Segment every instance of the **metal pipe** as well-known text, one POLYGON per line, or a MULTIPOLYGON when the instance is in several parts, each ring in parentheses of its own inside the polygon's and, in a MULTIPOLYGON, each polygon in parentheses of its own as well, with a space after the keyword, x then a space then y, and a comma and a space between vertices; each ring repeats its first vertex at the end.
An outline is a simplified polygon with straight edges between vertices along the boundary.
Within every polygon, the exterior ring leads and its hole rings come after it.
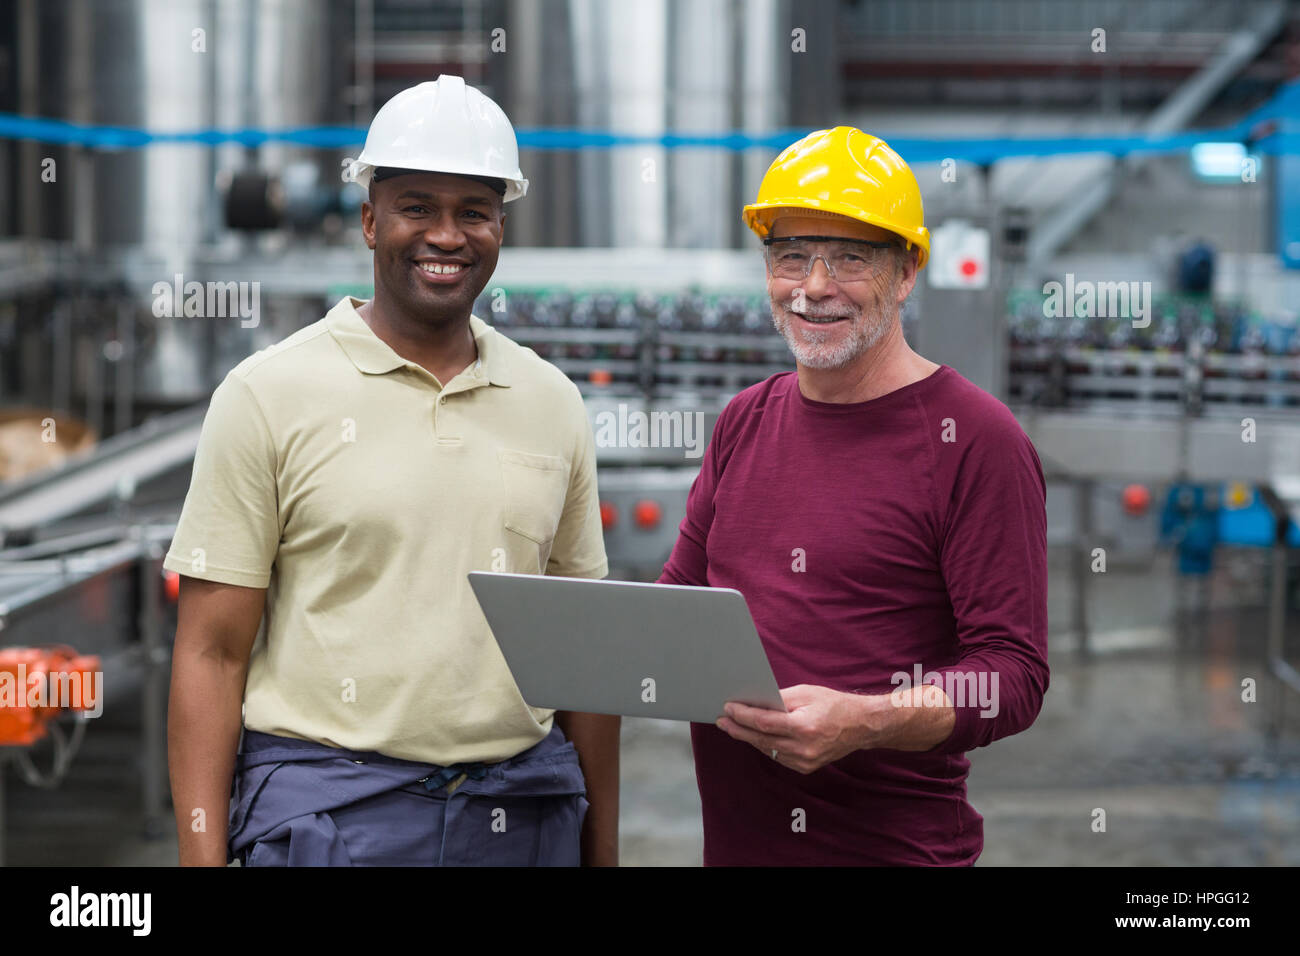
MULTIPOLYGON (((1285 2, 1276 2, 1255 8, 1246 25, 1229 37, 1205 65, 1150 115, 1140 130, 1143 134, 1155 137, 1179 131, 1207 105, 1221 88, 1259 53, 1286 22, 1287 6, 1285 2)), ((1099 176, 1073 195, 1069 202, 1042 222, 1030 242, 1029 257, 1034 264, 1041 264, 1063 247, 1109 203, 1115 191, 1120 173, 1130 175, 1145 164, 1145 160, 1138 156, 1121 160, 1112 160, 1099 176)))
POLYGON ((1092 503, 1094 483, 1089 480, 1077 480, 1074 485, 1075 534, 1072 565, 1074 581, 1072 616, 1079 653, 1086 657, 1091 653, 1087 615, 1087 603, 1090 571, 1088 540, 1092 527, 1092 503))
POLYGON ((122 434, 130 429, 133 417, 133 389, 135 358, 135 320, 134 307, 128 300, 118 304, 117 313, 116 355, 109 358, 114 364, 115 381, 114 400, 114 434, 122 434))
POLYGON ((5 797, 5 769, 9 759, 9 755, 5 750, 0 750, 0 867, 5 866, 6 844, 5 836, 6 830, 5 797))
POLYGON ((1290 512, 1285 503, 1271 486, 1261 486, 1258 492, 1275 520, 1274 543, 1272 549, 1271 574, 1266 657, 1269 669, 1280 684, 1273 711, 1269 734, 1275 738, 1280 735, 1283 725, 1283 714, 1286 688, 1300 695, 1300 672, 1284 658, 1284 645, 1286 625, 1286 587, 1288 550, 1287 537, 1290 525, 1290 512))
MULTIPOLYGON (((149 837, 161 836, 164 831, 164 779, 167 762, 165 734, 166 667, 170 657, 162 638, 160 596, 161 563, 164 550, 159 542, 142 543, 142 553, 137 565, 139 578, 138 594, 139 603, 137 620, 144 668, 144 684, 141 695, 142 773, 142 794, 145 834, 149 837)), ((143 539, 143 529, 135 530, 143 539)))

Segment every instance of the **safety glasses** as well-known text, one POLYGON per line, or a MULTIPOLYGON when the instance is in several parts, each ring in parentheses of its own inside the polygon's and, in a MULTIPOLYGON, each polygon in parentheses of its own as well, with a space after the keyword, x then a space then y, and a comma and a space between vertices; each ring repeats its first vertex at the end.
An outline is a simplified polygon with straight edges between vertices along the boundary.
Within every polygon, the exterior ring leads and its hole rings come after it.
POLYGON ((818 258, 822 258, 831 279, 838 281, 856 281, 872 277, 889 258, 889 249, 902 248, 895 242, 865 240, 826 236, 794 236, 763 239, 767 266, 771 275, 777 278, 797 280, 807 278, 811 273, 813 262, 818 258))

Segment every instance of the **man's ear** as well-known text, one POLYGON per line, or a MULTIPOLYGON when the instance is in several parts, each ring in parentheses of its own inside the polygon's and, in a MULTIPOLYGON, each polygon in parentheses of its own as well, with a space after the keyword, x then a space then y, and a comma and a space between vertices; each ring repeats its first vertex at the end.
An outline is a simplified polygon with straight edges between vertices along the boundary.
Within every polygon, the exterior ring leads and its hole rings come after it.
POLYGON ((361 221, 363 236, 369 249, 374 250, 376 246, 375 235, 375 221, 374 206, 372 202, 368 200, 361 204, 361 221))
POLYGON ((914 248, 907 251, 902 263, 902 272, 899 278, 897 304, 901 305, 911 293, 918 278, 919 270, 917 266, 918 260, 918 251, 914 248))

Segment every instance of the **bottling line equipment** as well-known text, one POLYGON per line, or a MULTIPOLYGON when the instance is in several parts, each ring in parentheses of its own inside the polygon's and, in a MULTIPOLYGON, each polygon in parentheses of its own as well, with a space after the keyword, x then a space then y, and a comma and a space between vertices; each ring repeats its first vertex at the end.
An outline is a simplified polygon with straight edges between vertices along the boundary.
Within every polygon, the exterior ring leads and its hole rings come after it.
MULTIPOLYGON (((142 710, 140 776, 144 820, 155 833, 165 824, 165 686, 176 582, 162 577, 161 560, 185 494, 207 395, 240 358, 321 317, 343 294, 370 295, 370 258, 341 248, 293 248, 252 258, 199 250, 178 262, 132 250, 75 265, 57 250, 0 249, 0 267, 16 280, 0 302, 0 386, 55 408, 74 409, 111 437, 52 471, 0 489, 0 646, 67 644, 102 658, 108 702, 134 696, 142 710), (158 283, 178 273, 197 281, 234 278, 258 284, 262 306, 257 320, 174 316, 157 307, 158 283)), ((981 295, 951 297, 920 284, 903 315, 905 333, 924 352, 1005 397, 1038 450, 1049 478, 1049 543, 1070 553, 1075 596, 1074 638, 1086 649, 1089 545, 1118 535, 1127 519, 1112 482, 1141 482, 1157 494, 1167 486, 1243 484, 1265 528, 1254 543, 1271 548, 1269 662, 1280 681, 1300 692, 1300 677, 1282 654, 1290 556, 1299 542, 1294 523, 1300 492, 1300 341, 1293 324, 1266 321, 1225 304, 1172 295, 1157 299, 1149 329, 1123 321, 1045 317, 1040 291, 995 286, 981 295), (991 337, 989 352, 1004 360, 997 380, 982 381, 951 343, 972 330, 991 337)), ((602 519, 612 576, 653 580, 669 555, 704 446, 721 409, 741 389, 794 366, 785 343, 773 329, 758 253, 727 251, 510 249, 474 312, 564 371, 580 388, 596 435, 602 519), (672 424, 671 440, 629 442, 624 427, 602 442, 602 424, 638 415, 672 424)), ((65 770, 82 728, 73 714, 72 734, 60 733, 45 761, 65 770)), ((50 786, 58 773, 38 773, 34 756, 19 768, 28 782, 50 786)))

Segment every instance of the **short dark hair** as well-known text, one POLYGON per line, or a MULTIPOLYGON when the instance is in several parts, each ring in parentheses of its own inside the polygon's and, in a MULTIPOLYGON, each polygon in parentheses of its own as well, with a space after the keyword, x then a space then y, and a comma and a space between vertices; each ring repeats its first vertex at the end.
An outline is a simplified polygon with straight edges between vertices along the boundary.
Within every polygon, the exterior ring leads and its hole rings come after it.
MULTIPOLYGON (((409 174, 422 174, 434 171, 395 167, 378 166, 373 170, 370 180, 370 184, 397 176, 409 174)), ((487 186, 495 191, 503 198, 506 190, 506 184, 504 180, 497 178, 463 174, 456 174, 475 181, 487 186)))

